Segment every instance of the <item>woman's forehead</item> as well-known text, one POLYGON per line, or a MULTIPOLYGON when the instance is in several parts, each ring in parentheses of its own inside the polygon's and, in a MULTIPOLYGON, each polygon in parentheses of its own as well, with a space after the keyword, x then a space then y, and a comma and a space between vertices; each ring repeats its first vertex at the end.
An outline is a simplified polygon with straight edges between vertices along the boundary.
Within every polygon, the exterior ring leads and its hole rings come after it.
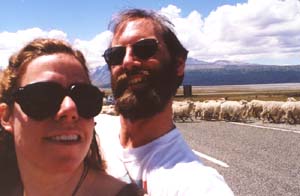
POLYGON ((35 59, 28 64, 25 72, 21 80, 21 86, 31 83, 39 81, 52 80, 60 80, 69 83, 68 81, 73 82, 82 82, 89 81, 88 75, 82 64, 73 56, 66 54, 55 54, 51 55, 47 55, 41 56, 35 59))

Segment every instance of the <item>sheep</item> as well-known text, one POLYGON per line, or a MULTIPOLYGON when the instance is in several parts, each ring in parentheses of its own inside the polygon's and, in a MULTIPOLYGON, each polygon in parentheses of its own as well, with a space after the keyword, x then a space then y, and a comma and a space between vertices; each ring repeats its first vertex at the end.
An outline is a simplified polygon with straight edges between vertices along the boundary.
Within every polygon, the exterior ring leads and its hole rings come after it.
POLYGON ((294 102, 295 105, 293 106, 295 106, 291 112, 292 112, 292 115, 295 120, 295 123, 299 123, 300 121, 300 101, 298 101, 294 102))
POLYGON ((184 122, 189 119, 193 121, 192 117, 193 111, 195 120, 199 118, 202 120, 216 120, 245 121, 249 118, 256 118, 262 120, 263 124, 266 121, 275 123, 279 123, 283 122, 287 123, 292 124, 300 123, 300 101, 297 101, 294 97, 289 97, 286 102, 282 101, 264 101, 255 99, 248 102, 246 100, 234 101, 226 101, 225 99, 215 100, 206 100, 202 102, 198 101, 193 103, 189 101, 173 101, 172 110, 173 108, 173 120, 175 121, 179 119, 184 122))
POLYGON ((209 120, 213 118, 214 116, 214 104, 217 102, 213 100, 209 100, 211 101, 204 102, 202 106, 201 117, 204 120, 209 120))
MULTIPOLYGON (((225 101, 223 100, 207 100, 202 103, 201 114, 201 119, 206 120, 211 120, 213 119, 218 120, 219 115, 220 111, 221 104, 225 101)), ((195 110, 196 112, 196 109, 195 110)))
POLYGON ((194 103, 195 107, 194 112, 194 116, 196 120, 199 116, 200 119, 203 119, 201 117, 201 113, 203 109, 202 107, 203 103, 204 102, 197 101, 195 102, 194 103))
POLYGON ((280 101, 266 101, 263 105, 263 110, 260 115, 260 118, 262 121, 264 123, 266 119, 270 122, 279 123, 281 122, 281 119, 284 112, 283 111, 282 106, 284 102, 280 101))
POLYGON ((247 101, 242 100, 240 101, 226 101, 221 104, 220 109, 219 120, 223 120, 238 121, 245 121, 245 119, 247 108, 247 101))
POLYGON ((300 101, 296 101, 292 100, 290 101, 288 101, 282 104, 281 108, 284 113, 283 115, 283 119, 286 123, 293 124, 299 123, 300 119, 300 101))
POLYGON ((265 101, 259 100, 255 100, 255 99, 248 102, 247 116, 248 118, 253 117, 259 119, 260 119, 260 115, 263 110, 263 105, 265 101))
POLYGON ((292 101, 293 102, 297 101, 296 98, 292 97, 288 97, 287 100, 288 102, 292 101))
POLYGON ((191 116, 195 106, 194 103, 189 101, 184 101, 186 102, 173 102, 172 106, 173 114, 173 119, 175 122, 178 118, 182 120, 182 122, 185 122, 185 120, 190 119, 192 122, 193 120, 191 116))

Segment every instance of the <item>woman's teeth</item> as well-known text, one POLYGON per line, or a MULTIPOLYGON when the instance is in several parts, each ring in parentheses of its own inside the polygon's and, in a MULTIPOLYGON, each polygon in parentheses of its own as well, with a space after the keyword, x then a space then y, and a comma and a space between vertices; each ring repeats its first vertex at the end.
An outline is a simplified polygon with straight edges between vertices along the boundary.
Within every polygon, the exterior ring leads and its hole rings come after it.
POLYGON ((50 138, 51 140, 61 142, 68 142, 77 141, 81 138, 80 137, 79 135, 62 135, 58 136, 55 136, 50 138))

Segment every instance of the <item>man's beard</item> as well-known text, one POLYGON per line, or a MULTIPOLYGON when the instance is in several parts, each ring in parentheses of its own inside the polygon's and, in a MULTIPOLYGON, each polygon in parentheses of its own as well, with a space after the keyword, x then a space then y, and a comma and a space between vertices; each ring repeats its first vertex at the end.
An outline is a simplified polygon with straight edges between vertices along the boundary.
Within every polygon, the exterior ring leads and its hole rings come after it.
POLYGON ((115 77, 111 76, 111 81, 113 94, 116 101, 115 106, 116 111, 126 118, 134 121, 135 120, 147 118, 151 117, 160 112, 164 109, 171 98, 176 92, 178 85, 178 77, 176 71, 176 67, 173 62, 165 65, 161 65, 158 70, 150 69, 147 70, 142 67, 138 67, 127 71, 120 75, 115 77), (131 88, 129 83, 130 77, 136 75, 142 76, 142 80, 138 87, 131 88))

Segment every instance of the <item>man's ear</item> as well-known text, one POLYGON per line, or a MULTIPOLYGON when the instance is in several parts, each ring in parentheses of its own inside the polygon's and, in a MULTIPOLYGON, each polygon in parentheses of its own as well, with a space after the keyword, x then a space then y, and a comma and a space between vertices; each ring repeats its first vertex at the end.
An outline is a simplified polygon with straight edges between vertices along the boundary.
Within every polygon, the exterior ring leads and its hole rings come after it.
POLYGON ((0 122, 3 128, 7 131, 11 133, 13 132, 13 128, 11 118, 10 119, 11 112, 7 104, 5 103, 1 103, 0 106, 0 122))
POLYGON ((186 59, 182 57, 178 57, 177 60, 177 76, 183 76, 184 74, 185 65, 186 59))

